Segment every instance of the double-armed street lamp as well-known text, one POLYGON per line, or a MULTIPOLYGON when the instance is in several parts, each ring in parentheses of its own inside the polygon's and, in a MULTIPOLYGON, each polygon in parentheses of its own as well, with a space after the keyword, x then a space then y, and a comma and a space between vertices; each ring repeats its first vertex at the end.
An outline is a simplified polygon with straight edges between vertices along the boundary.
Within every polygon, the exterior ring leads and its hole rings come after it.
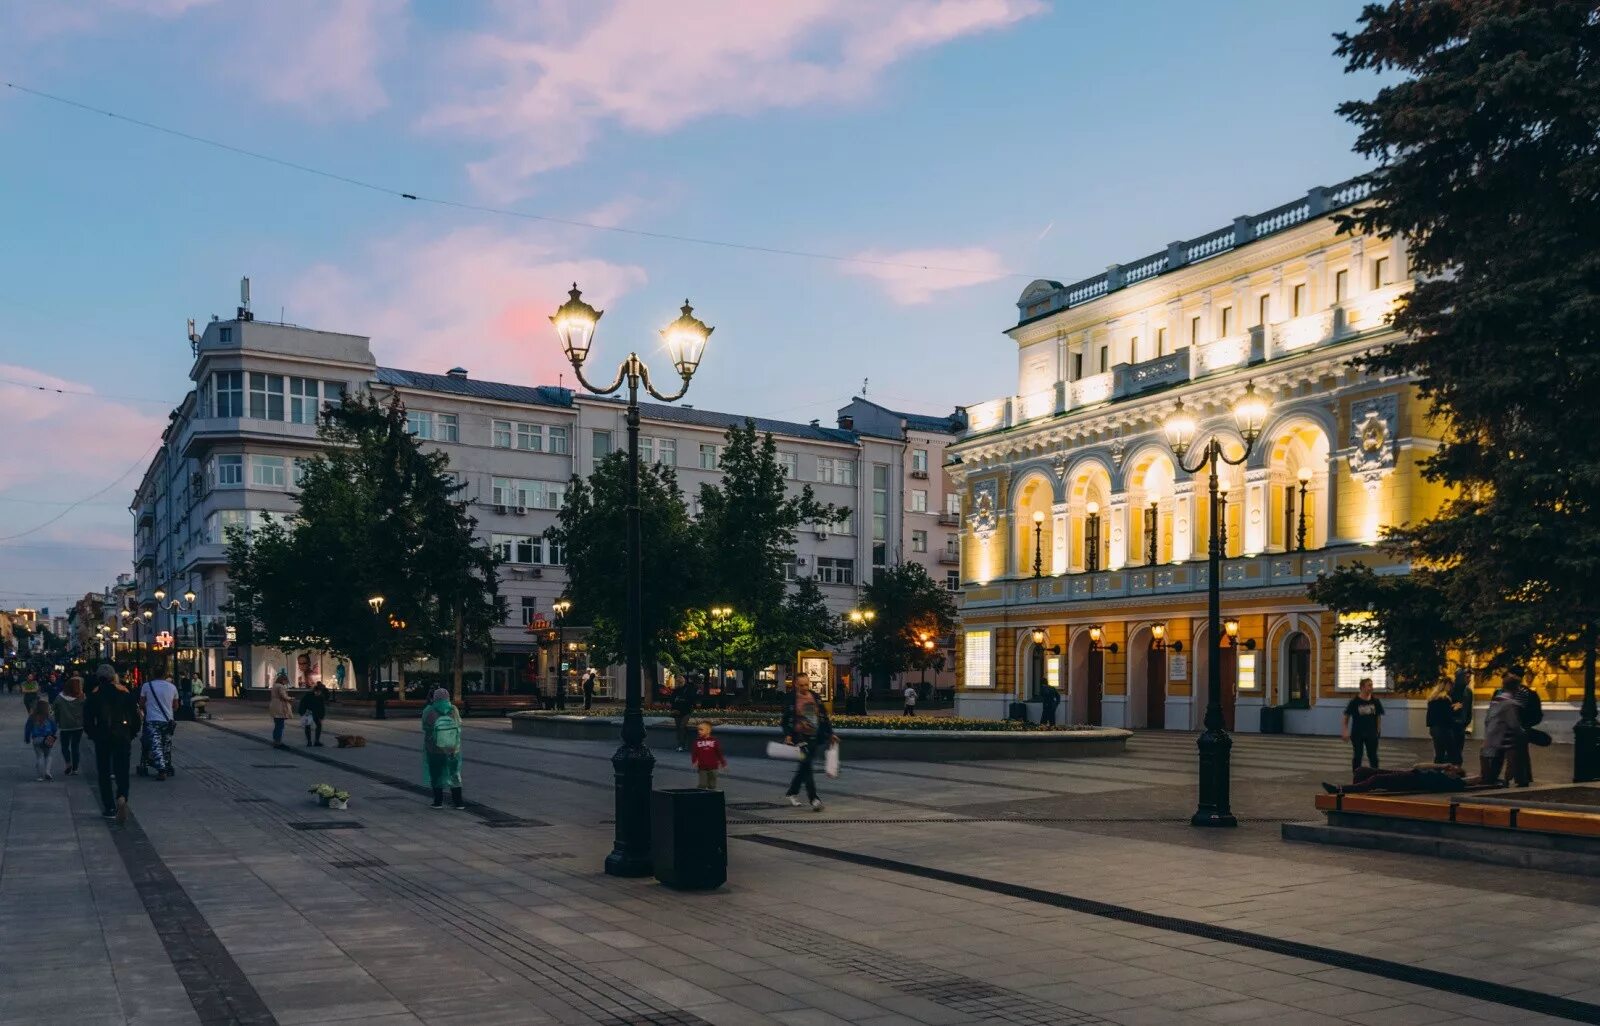
MULTIPOLYGON (((124 608, 118 614, 125 624, 131 624, 133 631, 133 642, 135 646, 135 662, 141 685, 145 679, 146 672, 144 655, 141 646, 146 629, 152 622, 154 614, 150 609, 136 611, 124 608)), ((127 625, 122 630, 127 631, 127 625)))
POLYGON ((1225 728, 1221 701, 1222 685, 1221 659, 1223 626, 1220 612, 1221 542, 1218 464, 1240 465, 1247 459, 1263 429, 1268 405, 1249 382, 1243 395, 1232 406, 1233 419, 1243 442, 1243 450, 1235 459, 1226 455, 1220 435, 1213 432, 1198 451, 1199 457, 1191 467, 1183 458, 1192 449, 1199 424, 1194 416, 1180 403, 1164 425, 1165 434, 1180 468, 1192 476, 1207 468, 1210 507, 1208 557, 1208 690, 1203 732, 1198 739, 1199 803, 1190 824, 1207 827, 1233 827, 1238 824, 1229 804, 1231 739, 1225 728))
MULTIPOLYGON (((177 614, 185 608, 192 608, 197 596, 192 590, 186 590, 181 597, 175 596, 168 602, 166 590, 158 587, 153 594, 157 604, 165 606, 169 610, 170 616, 170 627, 177 628, 177 614)), ((176 629, 170 631, 173 638, 172 649, 173 671, 172 676, 176 676, 177 661, 176 642, 176 629)), ((164 664, 166 658, 164 654, 161 659, 164 664)))
POLYGON ((572 605, 571 601, 563 596, 552 603, 552 612, 554 613, 557 630, 555 706, 558 710, 564 710, 566 690, 567 651, 564 632, 566 619, 572 605))
POLYGON ((650 797, 654 759, 646 745, 642 711, 642 572, 639 446, 639 388, 662 402, 671 403, 686 394, 713 329, 695 317, 687 300, 678 318, 659 332, 682 386, 666 395, 652 385, 648 368, 636 352, 628 353, 611 384, 598 388, 584 376, 584 368, 602 312, 584 301, 575 282, 567 301, 550 317, 579 384, 593 394, 605 396, 627 389, 626 425, 628 440, 628 472, 626 546, 627 608, 623 623, 623 648, 626 660, 625 703, 621 744, 611 760, 615 771, 615 844, 604 865, 609 875, 634 877, 651 873, 650 797))
POLYGON ((856 676, 856 693, 855 697, 861 715, 867 715, 866 703, 867 685, 862 667, 862 648, 866 634, 870 631, 877 615, 875 610, 865 607, 856 607, 847 612, 847 632, 857 640, 853 659, 856 676))
POLYGON ((709 608, 708 624, 713 632, 718 646, 718 655, 717 678, 720 705, 725 708, 728 700, 725 665, 726 625, 733 612, 732 606, 720 605, 709 608))

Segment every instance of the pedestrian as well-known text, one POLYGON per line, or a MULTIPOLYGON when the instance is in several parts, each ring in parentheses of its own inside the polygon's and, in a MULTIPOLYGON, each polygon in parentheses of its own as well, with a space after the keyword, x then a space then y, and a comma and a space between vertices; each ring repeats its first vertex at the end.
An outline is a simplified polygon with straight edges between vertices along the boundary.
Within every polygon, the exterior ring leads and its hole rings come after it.
POLYGON ((103 817, 115 819, 120 825, 127 820, 131 744, 140 731, 138 700, 135 695, 122 684, 113 668, 103 663, 96 672, 96 686, 84 704, 84 732, 94 744, 98 784, 103 817))
POLYGON ((1433 763, 1438 764, 1453 764, 1450 758, 1455 730, 1454 714, 1450 683, 1440 680, 1427 696, 1425 724, 1432 741, 1433 751, 1433 763))
POLYGON ((61 751, 64 767, 64 775, 75 775, 79 772, 81 742, 83 731, 84 694, 82 677, 74 675, 67 680, 60 695, 53 704, 52 710, 58 727, 61 751))
POLYGON ((1485 736, 1480 750, 1481 778, 1484 784, 1497 784, 1501 782, 1501 771, 1506 769, 1508 777, 1516 778, 1520 775, 1516 763, 1520 752, 1526 752, 1525 729, 1521 721, 1521 708, 1516 699, 1514 685, 1504 681, 1492 697, 1485 715, 1485 736))
POLYGON ((694 677, 686 677, 673 693, 671 704, 676 730, 677 752, 686 752, 691 739, 689 724, 689 718, 695 708, 697 697, 694 677))
POLYGON ((443 688, 437 688, 432 693, 429 704, 424 711, 421 724, 424 741, 425 766, 427 781, 432 790, 432 809, 443 809, 444 788, 450 789, 453 807, 458 810, 466 810, 462 794, 461 767, 462 724, 459 712, 451 701, 449 692, 443 688))
POLYGON ((1041 686, 1041 724, 1056 725, 1057 711, 1060 704, 1060 695, 1057 688, 1046 683, 1041 686))
POLYGON ((1373 682, 1371 678, 1361 678, 1357 697, 1348 702, 1343 715, 1342 737, 1352 745, 1352 771, 1361 767, 1363 749, 1373 770, 1379 768, 1377 748, 1381 730, 1381 719, 1384 714, 1382 702, 1373 695, 1373 682))
POLYGON ((286 670, 280 668, 272 682, 269 700, 269 714, 273 720, 273 748, 284 749, 288 747, 283 741, 286 720, 292 715, 293 705, 288 689, 288 676, 286 670))
POLYGON ((1516 759, 1508 765, 1508 773, 1518 788, 1530 786, 1533 778, 1529 746, 1542 731, 1535 730, 1543 718, 1541 697, 1526 683, 1526 671, 1519 666, 1507 672, 1504 680, 1513 699, 1518 704, 1520 724, 1523 729, 1514 742, 1516 759))
POLYGON ((817 794, 815 783, 815 764, 835 738, 826 711, 812 690, 809 675, 802 673, 796 676, 792 701, 786 704, 781 724, 786 743, 800 747, 802 757, 786 794, 791 804, 798 807, 801 803, 798 794, 803 784, 813 811, 822 811, 823 806, 817 794))
POLYGON ((593 699, 595 695, 597 672, 591 667, 585 672, 582 682, 583 705, 584 711, 592 708, 593 699))
POLYGON ((173 774, 172 745, 175 729, 175 709, 177 701, 177 688, 165 678, 151 678, 140 687, 139 698, 143 721, 140 765, 155 770, 157 781, 164 781, 173 774))
POLYGON ((1328 794, 1365 793, 1375 791, 1424 793, 1445 793, 1462 791, 1481 782, 1479 778, 1466 776, 1461 767, 1436 763, 1420 763, 1405 771, 1389 771, 1361 768, 1355 772, 1353 784, 1341 786, 1325 782, 1321 785, 1328 794))
POLYGON ((1470 683, 1470 673, 1464 666, 1456 671, 1450 690, 1452 725, 1448 762, 1459 767, 1464 765, 1463 758, 1466 735, 1472 723, 1474 698, 1470 683))
POLYGON ((713 737, 713 728, 711 722, 701 721, 698 725, 698 738, 694 741, 691 756, 691 762, 697 770, 697 785, 700 789, 711 790, 718 790, 718 771, 727 768, 727 762, 721 747, 720 741, 713 737))
POLYGON ((913 685, 907 684, 904 689, 903 696, 904 700, 903 717, 910 716, 915 716, 915 710, 918 697, 917 691, 913 685))
POLYGON ((25 712, 30 713, 38 696, 39 686, 35 674, 30 672, 26 676, 21 685, 22 699, 25 712))
POLYGON ((52 670, 41 685, 40 695, 49 703, 53 703, 60 693, 62 682, 62 676, 59 670, 52 670))
POLYGON ((51 773, 52 755, 58 736, 58 729, 49 704, 38 700, 30 711, 24 727, 25 743, 32 746, 37 781, 54 780, 51 773))
POLYGON ((327 690, 320 681, 301 697, 298 709, 306 739, 306 746, 323 746, 321 738, 327 707, 327 690))

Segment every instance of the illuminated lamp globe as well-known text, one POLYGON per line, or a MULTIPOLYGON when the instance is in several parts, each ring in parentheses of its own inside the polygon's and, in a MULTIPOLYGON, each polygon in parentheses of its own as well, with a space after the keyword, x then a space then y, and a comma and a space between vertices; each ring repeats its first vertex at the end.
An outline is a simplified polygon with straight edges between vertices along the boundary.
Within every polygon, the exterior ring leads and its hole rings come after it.
POLYGON ((678 318, 660 331, 670 358, 682 379, 687 382, 697 370, 713 328, 693 316, 693 309, 686 298, 678 318))
POLYGON ((567 302, 561 306, 550 319, 556 330, 566 356, 574 366, 581 366, 588 356, 598 321, 604 313, 582 300, 580 288, 574 283, 567 302))

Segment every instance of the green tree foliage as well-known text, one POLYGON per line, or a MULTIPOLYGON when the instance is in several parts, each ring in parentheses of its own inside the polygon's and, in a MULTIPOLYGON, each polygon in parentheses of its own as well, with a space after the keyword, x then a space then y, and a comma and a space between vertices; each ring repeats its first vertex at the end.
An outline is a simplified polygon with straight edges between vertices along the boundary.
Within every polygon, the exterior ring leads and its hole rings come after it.
POLYGON ((683 621, 667 653, 666 664, 682 672, 714 671, 719 664, 729 669, 754 665, 763 647, 756 634, 754 622, 748 617, 737 612, 725 617, 712 617, 707 608, 691 608, 685 612, 683 621))
POLYGON ((837 644, 843 637, 840 621, 826 606, 820 587, 813 577, 801 577, 785 598, 780 620, 781 630, 772 647, 788 654, 780 660, 786 662, 792 659, 795 652, 805 649, 820 649, 837 644))
MULTIPOLYGON (((546 535, 564 546, 572 604, 571 622, 591 624, 591 662, 597 665, 623 662, 622 631, 627 602, 626 530, 628 475, 628 454, 618 451, 603 458, 587 480, 574 478, 556 524, 546 535)), ((697 571, 700 560, 691 521, 673 469, 659 464, 641 464, 640 485, 643 579, 642 602, 642 642, 649 674, 652 656, 667 657, 673 650, 687 611, 699 605, 697 571)))
POLYGON ((931 578, 920 563, 904 563, 874 573, 872 581, 864 588, 863 605, 877 614, 861 640, 859 661, 862 671, 884 686, 890 676, 912 670, 920 670, 935 665, 936 653, 929 653, 921 645, 922 637, 935 638, 955 630, 956 611, 949 591, 931 578))
MULTIPOLYGON (((1371 201, 1344 218, 1345 227, 1407 240, 1420 282, 1395 314, 1395 325, 1408 339, 1380 349, 1362 362, 1372 373, 1413 375, 1448 437, 1422 467, 1426 477, 1449 487, 1455 497, 1430 519, 1391 531, 1385 544, 1432 575, 1415 589, 1350 569, 1317 589, 1317 596, 1338 610, 1371 610, 1394 621, 1385 638, 1398 652, 1436 652, 1435 629, 1501 662, 1572 655, 1600 613, 1600 351, 1593 333, 1600 320, 1600 28, 1590 2, 1482 0, 1436 3, 1404 1, 1364 8, 1358 31, 1338 38, 1349 70, 1401 74, 1372 99, 1344 103, 1339 110, 1360 129, 1356 150, 1379 161, 1371 201), (1420 639, 1399 636, 1414 627, 1420 639)), ((1410 671, 1422 683, 1444 670, 1413 662, 1410 671)))
POLYGON ((762 642, 750 653, 752 661, 741 664, 745 669, 793 659, 791 614, 797 609, 789 603, 785 571, 794 558, 796 533, 803 525, 842 523, 850 511, 818 500, 808 484, 793 490, 783 473, 772 434, 759 434, 752 420, 729 429, 720 459, 722 478, 719 483, 702 485, 699 496, 700 512, 695 526, 702 552, 707 555, 703 585, 706 604, 726 604, 751 621, 755 637, 762 642))
POLYGON ((339 407, 329 407, 320 433, 329 448, 304 462, 298 510, 282 522, 269 518, 251 534, 232 530, 227 540, 232 596, 229 604, 242 640, 290 649, 321 646, 353 659, 361 682, 376 659, 434 656, 449 662, 457 646, 458 622, 462 647, 483 650, 490 644, 489 628, 505 619, 494 555, 475 538, 475 521, 455 496, 460 488, 447 476, 448 456, 423 450, 405 430, 405 410, 396 397, 385 405, 368 396, 348 396, 339 407), (383 616, 375 616, 367 601, 372 595, 384 596, 383 616))

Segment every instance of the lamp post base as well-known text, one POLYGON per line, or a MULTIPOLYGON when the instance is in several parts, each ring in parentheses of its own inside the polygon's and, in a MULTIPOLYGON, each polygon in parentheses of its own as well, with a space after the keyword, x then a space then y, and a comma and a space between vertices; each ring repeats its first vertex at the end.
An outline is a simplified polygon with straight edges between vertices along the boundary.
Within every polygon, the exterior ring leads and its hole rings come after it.
POLYGON ((1581 719, 1573 726, 1574 744, 1574 758, 1573 781, 1579 783, 1600 780, 1600 721, 1592 719, 1581 719))
POLYGON ((1190 822, 1193 827, 1237 827, 1237 821, 1231 811, 1229 788, 1232 739, 1221 726, 1206 729, 1198 738, 1199 764, 1199 805, 1190 822))
POLYGON ((615 833, 614 848, 605 860, 604 869, 608 875, 623 877, 648 877, 653 871, 650 804, 655 759, 643 742, 635 744, 624 743, 612 757, 615 774, 615 833))

